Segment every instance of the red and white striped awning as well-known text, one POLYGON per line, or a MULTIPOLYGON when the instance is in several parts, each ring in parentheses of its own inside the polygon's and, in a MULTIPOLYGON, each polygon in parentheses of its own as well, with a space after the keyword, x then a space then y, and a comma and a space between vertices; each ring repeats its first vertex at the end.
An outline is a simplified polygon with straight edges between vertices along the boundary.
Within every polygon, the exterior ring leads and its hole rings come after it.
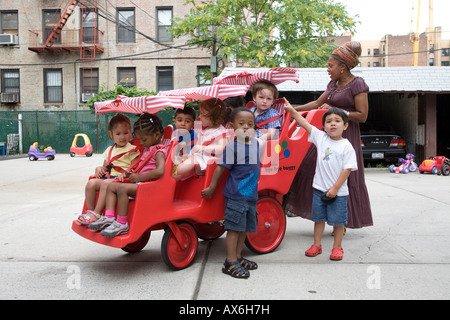
POLYGON ((181 89, 165 91, 160 91, 157 96, 184 96, 187 101, 205 100, 211 98, 218 98, 223 100, 229 97, 236 96, 245 96, 248 90, 249 86, 245 85, 233 85, 220 84, 216 85, 181 89))
POLYGON ((245 71, 238 73, 226 76, 220 76, 213 79, 213 84, 243 85, 253 86, 257 82, 261 80, 265 80, 269 81, 275 85, 279 84, 286 81, 293 81, 299 84, 299 77, 295 69, 284 67, 280 67, 276 68, 273 68, 262 71, 252 72, 245 71))
POLYGON ((180 109, 184 108, 186 99, 182 96, 154 96, 128 97, 119 95, 116 100, 112 100, 94 103, 96 113, 118 112, 135 113, 142 113, 144 112, 155 113, 167 107, 179 108, 180 109))

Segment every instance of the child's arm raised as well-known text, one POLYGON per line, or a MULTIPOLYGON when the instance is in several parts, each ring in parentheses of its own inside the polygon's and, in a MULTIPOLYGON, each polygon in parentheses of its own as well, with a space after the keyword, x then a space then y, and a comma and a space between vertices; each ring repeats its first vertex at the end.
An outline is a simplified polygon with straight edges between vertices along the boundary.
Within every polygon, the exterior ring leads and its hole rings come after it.
POLYGON ((222 166, 218 165, 215 170, 212 177, 210 184, 207 188, 201 191, 201 194, 202 198, 210 198, 212 197, 214 193, 218 183, 224 172, 226 168, 222 166))
POLYGON ((310 134, 312 129, 312 125, 292 107, 290 103, 285 99, 285 103, 284 107, 287 112, 291 113, 292 116, 296 122, 308 132, 308 134, 310 134))

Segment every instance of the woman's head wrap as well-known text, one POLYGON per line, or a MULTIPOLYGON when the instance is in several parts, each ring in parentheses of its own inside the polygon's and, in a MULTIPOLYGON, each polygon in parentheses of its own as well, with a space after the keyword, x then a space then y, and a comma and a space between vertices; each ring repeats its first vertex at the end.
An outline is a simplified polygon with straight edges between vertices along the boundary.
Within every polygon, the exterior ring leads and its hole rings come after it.
POLYGON ((349 41, 331 53, 331 57, 345 64, 348 68, 350 70, 357 66, 359 63, 359 58, 362 51, 360 43, 355 41, 349 41))

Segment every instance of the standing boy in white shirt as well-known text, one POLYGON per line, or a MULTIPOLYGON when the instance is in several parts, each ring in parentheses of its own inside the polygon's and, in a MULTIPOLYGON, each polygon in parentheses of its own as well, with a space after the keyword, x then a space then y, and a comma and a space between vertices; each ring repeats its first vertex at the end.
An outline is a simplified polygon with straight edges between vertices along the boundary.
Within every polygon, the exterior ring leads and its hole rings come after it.
POLYGON ((325 222, 334 227, 334 242, 332 251, 330 257, 331 260, 342 260, 343 256, 342 241, 348 213, 347 204, 348 188, 346 183, 351 171, 357 170, 357 162, 355 152, 350 142, 346 139, 342 137, 343 131, 347 129, 348 125, 348 115, 341 109, 333 107, 327 110, 323 116, 323 121, 324 132, 313 126, 292 107, 286 99, 285 107, 286 111, 290 112, 299 125, 305 129, 309 135, 308 141, 314 143, 317 149, 317 156, 316 169, 313 184, 314 191, 313 195, 312 214, 312 219, 315 223, 314 228, 314 243, 305 253, 306 256, 314 257, 323 252, 322 251, 321 241, 325 226, 325 222))

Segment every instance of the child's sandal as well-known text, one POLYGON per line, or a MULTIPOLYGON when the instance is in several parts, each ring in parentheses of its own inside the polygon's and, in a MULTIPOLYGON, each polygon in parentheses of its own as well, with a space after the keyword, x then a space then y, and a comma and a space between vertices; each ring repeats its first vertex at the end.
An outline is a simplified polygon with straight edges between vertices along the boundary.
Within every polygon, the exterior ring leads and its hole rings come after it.
POLYGON ((228 262, 226 259, 222 268, 222 272, 231 276, 235 278, 245 279, 249 278, 250 274, 248 270, 245 270, 243 266, 237 260, 233 262, 228 262))
POLYGON ((256 270, 258 267, 257 263, 244 258, 245 257, 240 257, 242 258, 238 258, 238 262, 242 265, 244 269, 249 270, 256 270))
POLYGON ((84 225, 88 225, 98 220, 101 216, 100 214, 96 214, 95 212, 91 210, 87 210, 86 213, 80 215, 77 220, 80 224, 84 225))

